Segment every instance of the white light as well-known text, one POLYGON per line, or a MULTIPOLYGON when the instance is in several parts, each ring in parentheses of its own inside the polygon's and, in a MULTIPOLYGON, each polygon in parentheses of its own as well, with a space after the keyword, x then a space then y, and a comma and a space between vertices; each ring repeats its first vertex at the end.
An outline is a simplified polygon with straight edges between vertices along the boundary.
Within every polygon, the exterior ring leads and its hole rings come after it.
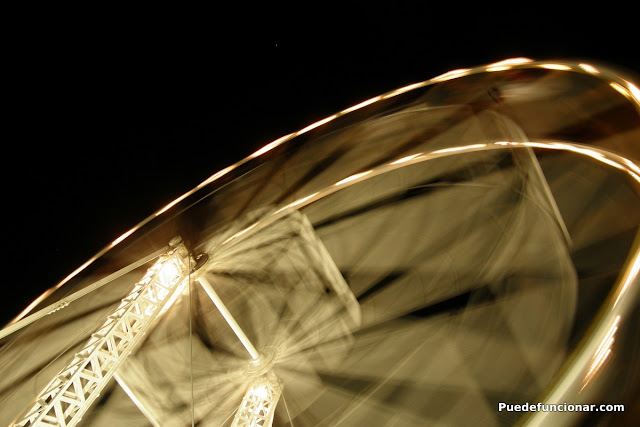
POLYGON ((348 177, 334 184, 334 186, 339 186, 346 183, 356 180, 371 173, 373 171, 371 170, 363 172, 359 173, 358 173, 348 177))
POLYGON ((155 216, 159 216, 160 215, 181 201, 187 197, 190 193, 185 193, 167 205, 155 214, 155 216))
POLYGON ((290 207, 298 206, 299 205, 307 201, 312 198, 318 194, 318 192, 316 192, 314 193, 309 195, 291 203, 289 206, 290 207))
POLYGON ((640 254, 637 254, 633 262, 629 271, 624 277, 624 284, 619 292, 615 302, 614 303, 614 308, 618 304, 621 299, 626 292, 630 284, 635 281, 640 271, 640 254))
POLYGON ((260 400, 266 400, 269 396, 268 390, 267 389, 265 385, 259 385, 256 387, 251 389, 250 392, 260 400))
POLYGON ((417 154, 410 155, 400 159, 394 161, 389 164, 391 165, 395 165, 407 162, 423 154, 421 153, 415 153, 417 154))
POLYGON ((640 89, 630 82, 626 82, 632 95, 639 104, 640 102, 640 89))
POLYGON ((249 156, 250 158, 254 158, 259 156, 267 152, 280 145, 286 140, 293 136, 295 134, 291 133, 275 140, 261 148, 249 156))
POLYGON ((228 167, 219 171, 197 186, 196 189, 199 189, 209 184, 214 181, 236 168, 237 165, 232 165, 228 167))
POLYGON ((121 364, 135 349, 161 311, 167 310, 179 292, 175 285, 181 277, 181 267, 185 264, 179 256, 181 252, 186 250, 181 246, 162 256, 147 272, 141 281, 135 284, 132 290, 108 316, 74 357, 58 374, 25 410, 14 425, 58 425, 75 426, 97 398, 121 364), (66 412, 68 407, 74 408, 73 412, 66 412), (150 281, 141 286, 150 277, 150 281))
POLYGON ((433 81, 437 81, 439 82, 461 77, 470 73, 471 69, 457 69, 445 73, 432 79, 433 81))
POLYGON ((482 148, 487 146, 487 144, 474 144, 472 145, 465 146, 459 147, 455 147, 437 150, 432 152, 432 154, 450 153, 451 152, 463 151, 472 150, 478 148, 482 148))
POLYGON ((161 280, 162 285, 166 287, 172 287, 175 283, 176 279, 180 277, 180 272, 176 265, 174 260, 169 261, 165 263, 165 264, 159 272, 159 276, 161 280))
POLYGON ((512 68, 512 67, 508 65, 505 65, 501 66, 495 66, 489 67, 485 70, 488 72, 494 72, 508 70, 512 68))
POLYGON ((224 245, 242 235, 247 233, 249 231, 257 226, 257 223, 255 223, 250 226, 236 233, 225 240, 222 244, 224 245))
POLYGON ((539 66, 542 68, 554 70, 559 70, 564 71, 571 70, 571 67, 566 65, 550 63, 548 64, 543 64, 539 66))
POLYGON ((331 121, 337 117, 338 116, 334 114, 334 115, 328 117, 324 119, 314 123, 304 128, 296 133, 296 135, 300 135, 318 127, 331 121))
POLYGON ((579 67, 588 72, 592 74, 597 74, 600 72, 596 68, 588 64, 581 63, 580 65, 579 63, 579 67))
POLYGON ((424 82, 418 82, 420 83, 415 83, 396 90, 384 95, 383 98, 387 99, 398 95, 407 92, 424 85, 426 83, 424 82))
POLYGON ((614 337, 618 329, 618 326, 621 319, 620 315, 617 315, 612 325, 604 336, 600 344, 596 350, 592 358, 592 362, 585 377, 582 389, 590 382, 604 364, 605 362, 612 352, 611 348, 615 340, 614 337))
POLYGON ((111 245, 112 247, 117 245, 117 244, 121 242, 134 232, 137 228, 138 227, 135 227, 130 230, 126 232, 115 240, 113 241, 111 245))
POLYGON ((525 57, 518 57, 516 58, 511 58, 494 63, 490 64, 489 63, 489 67, 496 67, 508 65, 516 65, 526 63, 533 62, 533 60, 525 57))
POLYGON ((629 97, 631 97, 631 95, 628 90, 619 84, 615 82, 611 82, 610 85, 611 87, 620 93, 624 96, 628 98, 629 97))
POLYGON ((249 426, 272 427, 273 420, 276 407, 282 393, 282 385, 277 377, 271 371, 263 376, 256 378, 251 382, 245 395, 236 413, 233 421, 231 427, 249 426))
POLYGON ((370 99, 353 106, 342 111, 341 113, 348 113, 362 108, 369 105, 382 99, 382 96, 377 96, 375 97, 370 99))

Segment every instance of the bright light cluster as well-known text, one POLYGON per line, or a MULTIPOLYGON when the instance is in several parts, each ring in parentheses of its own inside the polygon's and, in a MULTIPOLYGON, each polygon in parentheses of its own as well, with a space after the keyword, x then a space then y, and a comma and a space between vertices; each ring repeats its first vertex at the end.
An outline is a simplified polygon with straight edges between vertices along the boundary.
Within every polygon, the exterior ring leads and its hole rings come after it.
POLYGON ((271 372, 253 380, 250 384, 232 424, 232 427, 270 427, 272 424, 276 406, 282 392, 282 385, 276 376, 271 372))
POLYGON ((122 299, 119 305, 75 355, 71 361, 61 370, 20 417, 11 424, 14 426, 75 426, 97 398, 121 364, 140 342, 155 318, 174 301, 188 272, 186 261, 180 257, 180 247, 164 255, 151 267, 128 295, 122 299))

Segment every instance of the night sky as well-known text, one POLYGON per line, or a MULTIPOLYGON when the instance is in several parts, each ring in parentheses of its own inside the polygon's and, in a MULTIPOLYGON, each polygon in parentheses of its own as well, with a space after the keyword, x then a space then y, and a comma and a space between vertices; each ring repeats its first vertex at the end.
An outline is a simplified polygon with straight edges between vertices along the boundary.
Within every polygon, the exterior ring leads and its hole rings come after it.
POLYGON ((10 296, 3 299, 3 324, 38 296, 128 229, 215 172, 239 160, 269 142, 352 105, 392 89, 439 75, 452 69, 480 65, 515 56, 525 56, 535 59, 575 58, 605 61, 640 73, 640 57, 631 27, 614 21, 606 11, 585 17, 560 17, 544 11, 515 18, 491 10, 437 12, 425 6, 419 10, 389 6, 383 10, 363 10, 347 14, 337 9, 311 25, 311 12, 301 10, 295 19, 273 12, 257 11, 250 22, 243 10, 208 13, 165 10, 159 17, 147 11, 130 16, 130 11, 92 12, 79 21, 58 10, 54 18, 45 11, 23 15, 5 58, 5 104, 10 110, 5 119, 3 182, 6 233, 3 265, 11 273, 3 285, 10 296))

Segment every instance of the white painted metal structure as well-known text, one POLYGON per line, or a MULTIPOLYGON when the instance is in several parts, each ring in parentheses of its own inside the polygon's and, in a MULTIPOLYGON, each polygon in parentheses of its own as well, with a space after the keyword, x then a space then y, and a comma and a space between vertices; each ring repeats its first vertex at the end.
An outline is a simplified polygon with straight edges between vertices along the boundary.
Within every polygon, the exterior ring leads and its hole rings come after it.
MULTIPOLYGON (((191 268, 193 264, 184 245, 180 244, 161 256, 112 313, 68 364, 37 397, 29 409, 11 425, 18 426, 51 426, 72 427, 79 423, 122 364, 136 348, 160 315, 168 310, 173 302, 183 294, 190 278, 191 268)), ((233 427, 270 427, 273 421, 274 412, 282 391, 282 385, 273 372, 262 370, 251 383, 239 407, 233 423, 233 427)), ((259 362, 260 356, 206 278, 200 276, 198 280, 250 354, 254 361, 259 362)), ((142 405, 141 410, 152 418, 153 413, 142 405)), ((118 378, 123 387, 127 387, 125 378, 118 378)))
POLYGON ((187 282, 189 271, 189 260, 183 256, 186 252, 184 246, 180 246, 161 256, 120 304, 69 363, 36 398, 34 404, 12 425, 21 426, 75 426, 98 397, 123 361, 133 352, 160 313, 168 308, 184 289, 187 282))
POLYGON ((630 79, 589 63, 539 62, 518 58, 482 67, 458 70, 369 99, 270 143, 246 159, 219 172, 127 232, 34 303, 14 324, 0 331, 0 423, 22 426, 82 424, 93 427, 124 425, 164 427, 204 426, 427 425, 573 425, 595 417, 613 424, 638 424, 623 414, 554 412, 529 414, 498 411, 498 403, 631 403, 640 381, 638 357, 640 306, 640 92, 630 79), (165 254, 166 241, 182 234, 192 254, 176 244, 165 254), (206 254, 209 260, 193 273, 194 255, 206 254))
POLYGON ((268 427, 272 425, 276 406, 282 392, 282 385, 273 373, 257 377, 251 384, 240 405, 232 423, 232 427, 268 427))

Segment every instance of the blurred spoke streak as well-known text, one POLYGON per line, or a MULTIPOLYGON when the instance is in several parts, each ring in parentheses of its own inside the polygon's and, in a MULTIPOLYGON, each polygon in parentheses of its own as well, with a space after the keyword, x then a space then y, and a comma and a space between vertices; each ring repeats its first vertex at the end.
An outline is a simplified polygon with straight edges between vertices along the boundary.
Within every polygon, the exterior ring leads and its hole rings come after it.
POLYGON ((480 67, 460 69, 368 99, 271 142, 239 162, 216 173, 127 232, 28 307, 20 319, 0 333, 0 424, 37 425, 42 416, 67 420, 82 415, 81 425, 226 426, 407 425, 612 425, 628 423, 620 413, 523 413, 498 411, 498 403, 625 404, 629 410, 640 393, 639 353, 640 291, 640 98, 633 80, 598 64, 514 58, 480 67), (169 292, 132 324, 123 313, 150 280, 144 271, 163 272, 157 265, 178 253, 180 262, 169 292), (64 387, 69 384, 96 392, 72 402, 64 387), (104 329, 121 321, 124 346, 104 329), (93 345, 99 340, 106 356, 91 360, 93 345), (180 250, 165 246, 177 234, 185 240, 180 250))

